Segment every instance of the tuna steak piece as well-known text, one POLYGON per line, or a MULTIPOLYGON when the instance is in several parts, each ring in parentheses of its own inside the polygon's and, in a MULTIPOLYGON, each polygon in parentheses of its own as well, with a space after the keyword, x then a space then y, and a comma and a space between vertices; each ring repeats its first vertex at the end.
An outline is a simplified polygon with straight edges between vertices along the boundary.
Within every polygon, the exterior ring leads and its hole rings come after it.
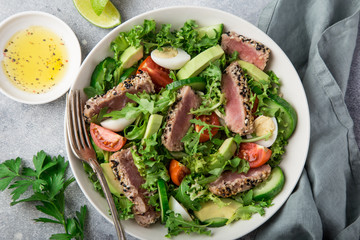
POLYGON ((222 35, 222 39, 221 46, 227 54, 232 54, 235 50, 239 53, 238 57, 242 60, 249 62, 253 64, 262 70, 264 69, 268 60, 270 56, 270 49, 265 46, 261 43, 255 41, 249 38, 239 35, 234 32, 227 32, 222 35))
POLYGON ((135 216, 135 219, 139 225, 147 227, 151 224, 156 222, 160 215, 158 211, 157 213, 152 206, 148 204, 148 198, 146 197, 150 195, 150 193, 141 187, 145 182, 134 163, 134 162, 130 148, 114 153, 110 158, 110 165, 116 178, 120 181, 121 186, 123 187, 123 191, 125 195, 130 201, 134 203, 133 209, 132 209, 135 216))
POLYGON ((251 111, 250 92, 244 72, 236 61, 228 66, 223 74, 221 86, 226 99, 225 112, 225 117, 224 119, 226 124, 230 130, 241 135, 244 135, 252 133, 254 129, 253 125, 254 119, 251 111))
POLYGON ((250 189, 254 187, 267 179, 271 173, 271 169, 270 165, 266 164, 257 168, 252 168, 246 173, 240 173, 229 171, 223 172, 219 178, 215 181, 209 184, 209 190, 216 195, 223 197, 229 197, 245 191, 250 189))
POLYGON ((170 107, 167 118, 166 127, 162 136, 162 142, 165 147, 170 151, 179 151, 183 150, 183 144, 181 141, 187 132, 191 124, 189 120, 193 119, 193 115, 189 113, 191 109, 195 109, 200 106, 201 100, 189 86, 183 86, 178 92, 177 98, 175 103, 170 107))
POLYGON ((100 96, 96 96, 87 100, 84 109, 84 116, 86 121, 89 122, 93 116, 99 113, 102 108, 108 107, 107 113, 116 110, 120 110, 129 102, 134 102, 126 96, 127 92, 131 94, 135 94, 144 91, 149 93, 154 92, 154 85, 152 82, 150 77, 147 72, 142 72, 134 76, 130 77, 115 87, 111 89, 105 94, 100 96))

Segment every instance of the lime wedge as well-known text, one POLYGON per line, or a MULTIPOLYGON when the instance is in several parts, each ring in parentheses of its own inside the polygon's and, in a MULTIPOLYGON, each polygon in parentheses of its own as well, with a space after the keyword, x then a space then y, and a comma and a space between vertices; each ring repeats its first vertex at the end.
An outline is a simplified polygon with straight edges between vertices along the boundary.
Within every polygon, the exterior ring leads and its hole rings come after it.
POLYGON ((91 23, 99 27, 104 28, 111 28, 116 26, 120 24, 121 22, 121 17, 119 12, 113 4, 109 1, 107 3, 101 14, 98 16, 93 9, 91 4, 91 0, 73 0, 75 6, 81 15, 87 20, 91 23))
POLYGON ((93 9, 98 16, 102 13, 105 7, 109 1, 110 0, 91 0, 91 5, 93 9))

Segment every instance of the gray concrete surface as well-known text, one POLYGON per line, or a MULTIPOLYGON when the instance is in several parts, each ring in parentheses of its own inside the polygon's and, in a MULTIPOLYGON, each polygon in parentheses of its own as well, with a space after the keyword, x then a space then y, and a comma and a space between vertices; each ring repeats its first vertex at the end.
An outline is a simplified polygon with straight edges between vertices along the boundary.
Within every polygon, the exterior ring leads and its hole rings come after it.
MULTIPOLYGON (((0 93, 0 162, 20 156, 28 167, 31 163, 33 155, 40 150, 44 150, 49 154, 54 156, 59 154, 65 156, 64 129, 63 123, 65 104, 64 96, 53 102, 42 105, 28 105, 15 102, 0 93)), ((58 17, 67 23, 74 31, 80 42, 84 59, 89 52, 110 30, 98 28, 90 24, 77 12, 71 0, 44 0, 40 1, 30 0, 25 1, 17 0, 0 0, 0 21, 18 12, 32 10, 48 12, 58 17)), ((59 225, 36 223, 32 220, 44 215, 36 210, 33 204, 24 203, 10 207, 10 190, 0 192, 0 239, 14 240, 49 239, 51 234, 63 232, 59 225)), ((144 12, 158 8, 177 5, 191 5, 212 7, 226 11, 243 18, 256 25, 262 9, 271 0, 239 0, 235 1, 229 0, 220 1, 214 0, 207 1, 203 0, 184 0, 172 1, 150 0, 145 1, 133 0, 112 0, 119 10, 124 21, 144 12)), ((66 194, 66 205, 68 213, 73 213, 86 203, 89 212, 86 222, 85 239, 116 239, 116 234, 113 226, 94 209, 85 197, 76 183, 68 187, 66 194)), ((358 124, 360 120, 360 97, 358 93, 360 89, 360 38, 359 36, 357 49, 354 58, 350 80, 346 98, 351 115, 355 121, 356 136, 360 139, 360 128, 358 124)), ((244 238, 252 238, 250 234, 244 238)), ((135 239, 129 235, 127 239, 135 239)), ((72 175, 69 168, 68 175, 72 175)))

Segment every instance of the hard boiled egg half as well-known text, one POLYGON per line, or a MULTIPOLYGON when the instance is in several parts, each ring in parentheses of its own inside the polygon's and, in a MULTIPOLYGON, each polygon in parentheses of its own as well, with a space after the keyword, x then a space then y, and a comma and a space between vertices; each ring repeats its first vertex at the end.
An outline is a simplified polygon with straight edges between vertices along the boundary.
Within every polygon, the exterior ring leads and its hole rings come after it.
POLYGON ((179 69, 187 63, 190 59, 190 55, 183 50, 179 48, 168 47, 164 47, 160 50, 156 49, 151 52, 151 57, 154 62, 160 66, 171 70, 177 70, 179 69))
POLYGON ((169 201, 169 208, 175 212, 175 213, 179 213, 183 218, 184 220, 188 221, 192 221, 192 219, 191 217, 185 208, 172 196, 170 196, 169 201))
POLYGON ((277 137, 278 133, 278 125, 275 117, 271 117, 263 116, 264 115, 257 117, 254 122, 254 126, 255 130, 254 132, 258 138, 259 137, 264 136, 270 133, 271 133, 271 136, 267 139, 268 140, 264 139, 254 142, 265 147, 270 147, 275 141, 277 137))
POLYGON ((135 120, 136 119, 128 119, 124 118, 114 119, 110 118, 105 120, 100 123, 102 127, 106 128, 115 132, 118 132, 123 130, 128 126, 132 124, 135 120))

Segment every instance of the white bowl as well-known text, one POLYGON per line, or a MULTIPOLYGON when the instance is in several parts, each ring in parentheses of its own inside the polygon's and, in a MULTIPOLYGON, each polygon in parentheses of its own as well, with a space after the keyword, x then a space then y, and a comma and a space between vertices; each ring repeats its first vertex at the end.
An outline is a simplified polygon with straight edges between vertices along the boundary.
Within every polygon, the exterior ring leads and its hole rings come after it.
MULTIPOLYGON (((81 63, 81 49, 77 37, 68 25, 58 18, 48 13, 33 11, 28 11, 16 14, 6 19, 0 23, 0 50, 3 51, 8 41, 14 34, 31 26, 41 26, 51 30, 61 38, 63 39, 67 47, 68 57, 68 66, 65 73, 59 82, 47 92, 40 94, 33 94, 22 90, 18 88, 11 83, 0 66, 0 90, 2 93, 16 101, 29 104, 40 104, 52 101, 60 97, 69 89, 77 74, 81 63)), ((0 63, 1 63, 3 56, 1 53, 0 58, 0 63)))
MULTIPOLYGON (((111 41, 122 31, 127 31, 137 24, 142 24, 144 19, 154 19, 158 24, 167 23, 172 23, 174 28, 180 28, 187 19, 194 19, 201 26, 206 26, 224 22, 225 30, 233 30, 238 33, 262 42, 272 50, 272 56, 267 68, 274 71, 281 80, 282 84, 281 89, 284 97, 295 109, 298 115, 298 122, 296 130, 290 139, 283 160, 280 165, 284 172, 286 177, 286 181, 283 190, 277 195, 273 201, 274 205, 266 209, 266 213, 263 217, 258 214, 254 214, 250 220, 241 220, 221 228, 212 228, 213 239, 235 239, 245 235, 257 228, 268 220, 271 216, 277 212, 287 199, 293 190, 298 181, 303 169, 306 159, 310 136, 310 120, 307 99, 300 79, 295 69, 288 58, 278 45, 263 32, 253 25, 246 21, 236 16, 219 10, 201 7, 192 7, 184 6, 159 9, 145 13, 131 19, 122 24, 111 32, 101 41, 97 45, 88 55, 80 69, 78 76, 71 89, 82 89, 89 85, 90 78, 93 70, 98 63, 107 56, 111 55, 109 48, 111 41)), ((72 170, 77 181, 84 194, 97 210, 108 220, 112 222, 108 207, 104 198, 99 195, 94 189, 83 169, 81 162, 73 155, 67 142, 67 152, 72 170)), ((166 239, 165 237, 167 230, 164 226, 158 223, 148 228, 143 228, 139 226, 133 220, 123 221, 126 232, 140 239, 155 239, 153 240, 166 239)), ((191 234, 191 239, 209 239, 209 237, 195 234, 191 234)), ((190 239, 189 235, 185 234, 181 234, 174 239, 190 239)))

